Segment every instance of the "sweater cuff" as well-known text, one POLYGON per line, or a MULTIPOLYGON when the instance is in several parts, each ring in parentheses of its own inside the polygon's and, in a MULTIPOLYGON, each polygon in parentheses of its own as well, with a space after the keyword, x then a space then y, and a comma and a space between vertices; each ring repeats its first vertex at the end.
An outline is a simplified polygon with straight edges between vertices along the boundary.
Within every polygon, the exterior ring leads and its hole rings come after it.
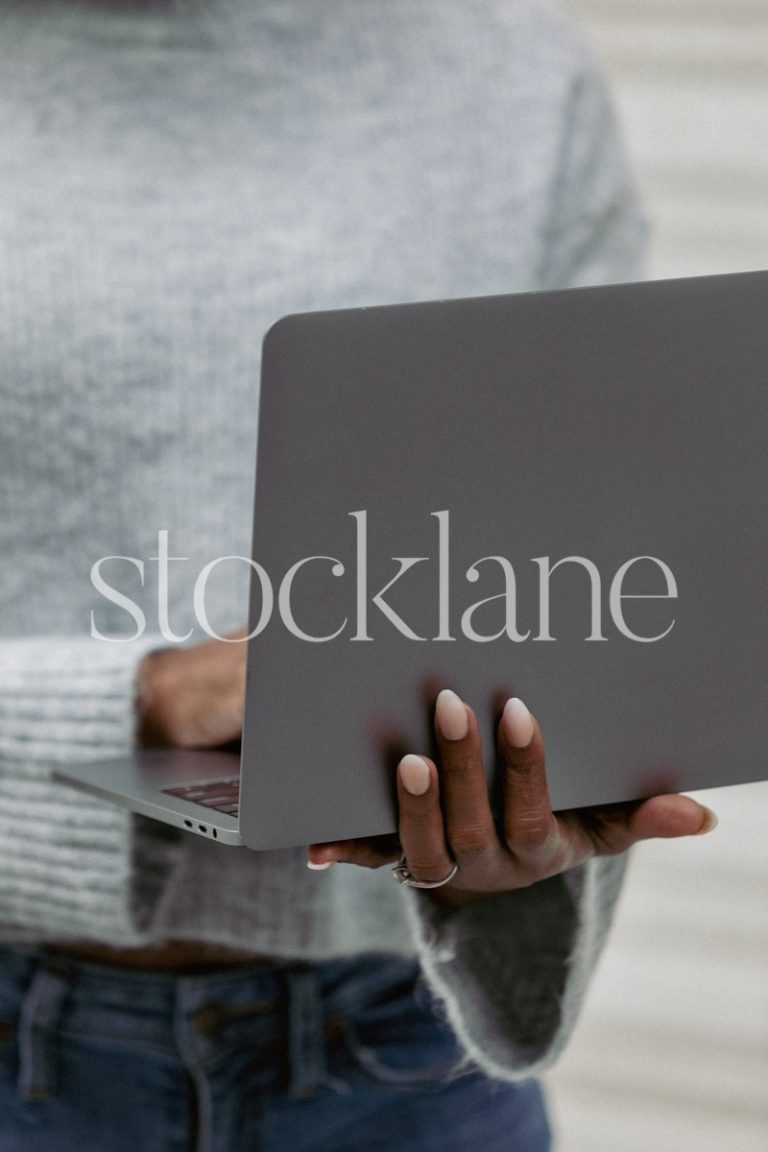
POLYGON ((408 893, 411 918, 422 968, 469 1059, 494 1078, 515 1082, 539 1074, 554 1062, 570 1038, 608 931, 626 867, 626 855, 593 859, 581 866, 521 890, 488 897, 453 911, 437 907, 423 892, 408 893))
POLYGON ((144 824, 124 810, 50 780, 50 769, 62 763, 118 757, 129 752, 134 740, 134 703, 136 670, 144 654, 162 644, 162 638, 150 635, 137 642, 109 643, 88 638, 52 637, 8 640, 0 643, 0 919, 5 937, 92 937, 128 944, 140 942, 148 914, 146 894, 133 891, 132 868, 137 855, 147 858, 157 876, 164 866, 168 839, 149 831, 134 839, 133 828, 144 824))

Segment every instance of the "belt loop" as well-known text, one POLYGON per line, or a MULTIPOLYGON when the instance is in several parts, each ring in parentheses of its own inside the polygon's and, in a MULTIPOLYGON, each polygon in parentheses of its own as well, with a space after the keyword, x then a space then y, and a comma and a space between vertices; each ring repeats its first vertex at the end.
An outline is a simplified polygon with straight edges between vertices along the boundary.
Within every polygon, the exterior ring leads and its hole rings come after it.
POLYGON ((70 987, 70 981, 63 975, 41 965, 36 970, 24 997, 20 1013, 18 1042, 19 1058, 18 1093, 21 1098, 28 1101, 42 1101, 56 1090, 57 1071, 56 1062, 56 1032, 70 987))
POLYGON ((289 1094, 295 1099, 306 1099, 316 1094, 318 1090, 328 1079, 326 1063, 322 1005, 319 983, 315 972, 310 969, 296 969, 287 971, 288 993, 288 1047, 290 1074, 289 1094))

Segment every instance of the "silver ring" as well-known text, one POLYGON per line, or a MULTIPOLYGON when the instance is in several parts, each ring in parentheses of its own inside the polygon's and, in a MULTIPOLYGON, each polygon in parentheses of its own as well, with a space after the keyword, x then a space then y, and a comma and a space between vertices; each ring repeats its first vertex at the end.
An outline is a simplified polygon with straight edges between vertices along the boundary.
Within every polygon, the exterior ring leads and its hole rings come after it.
POLYGON ((421 889, 436 889, 450 882, 456 875, 458 871, 458 865, 455 861, 450 871, 443 879, 433 882, 421 881, 414 879, 409 870, 405 856, 402 856, 399 863, 391 870, 400 884, 421 889))

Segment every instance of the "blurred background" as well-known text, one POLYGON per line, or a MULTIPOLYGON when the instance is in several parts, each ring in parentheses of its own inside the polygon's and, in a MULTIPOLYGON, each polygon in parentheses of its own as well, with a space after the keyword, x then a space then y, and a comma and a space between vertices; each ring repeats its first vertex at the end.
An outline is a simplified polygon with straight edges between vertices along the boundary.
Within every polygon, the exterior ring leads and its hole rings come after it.
MULTIPOLYGON (((695 794, 718 814, 721 824, 711 835, 683 842, 646 844, 637 848, 615 926, 571 1046, 547 1080, 559 1152, 768 1152, 768 783, 695 794)), ((768 268, 768 0, 559 0, 580 21, 605 63, 653 228, 649 275, 656 278, 768 268)))

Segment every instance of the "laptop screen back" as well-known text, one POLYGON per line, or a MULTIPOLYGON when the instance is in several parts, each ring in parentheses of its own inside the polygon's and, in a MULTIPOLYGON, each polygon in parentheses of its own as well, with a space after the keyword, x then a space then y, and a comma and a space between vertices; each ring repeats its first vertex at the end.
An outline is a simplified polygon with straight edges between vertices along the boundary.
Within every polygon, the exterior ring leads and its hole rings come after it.
POLYGON ((768 741, 768 622, 766 525, 768 521, 768 273, 727 276, 300 315, 285 318, 269 331, 264 345, 254 527, 251 621, 240 827, 246 843, 261 848, 381 833, 394 828, 393 773, 402 752, 432 753, 432 705, 439 689, 450 686, 477 711, 492 776, 495 719, 506 695, 520 695, 542 723, 554 808, 604 804, 664 791, 744 782, 764 776, 768 741))

